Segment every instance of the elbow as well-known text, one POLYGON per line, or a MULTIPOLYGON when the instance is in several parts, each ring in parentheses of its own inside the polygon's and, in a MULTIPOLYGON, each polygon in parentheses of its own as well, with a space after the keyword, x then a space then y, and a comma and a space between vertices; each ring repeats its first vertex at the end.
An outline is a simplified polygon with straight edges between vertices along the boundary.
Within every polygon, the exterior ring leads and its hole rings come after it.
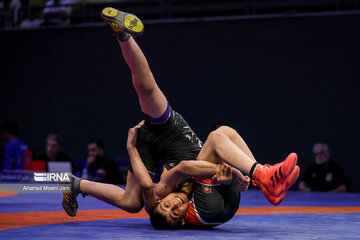
POLYGON ((188 174, 189 172, 190 174, 193 167, 193 162, 195 161, 183 161, 178 164, 178 172, 184 176, 185 178, 188 174))
POLYGON ((190 167, 188 161, 181 161, 177 166, 178 170, 177 171, 182 174, 185 174, 188 170, 190 167))

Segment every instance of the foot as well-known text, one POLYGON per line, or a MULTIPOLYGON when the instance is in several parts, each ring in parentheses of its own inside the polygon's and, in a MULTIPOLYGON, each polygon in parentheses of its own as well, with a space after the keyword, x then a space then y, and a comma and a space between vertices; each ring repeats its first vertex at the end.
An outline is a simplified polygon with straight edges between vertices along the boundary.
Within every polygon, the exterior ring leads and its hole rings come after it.
POLYGON ((105 22, 109 23, 108 24, 114 32, 117 37, 121 40, 125 41, 129 39, 131 35, 133 37, 138 36, 142 34, 144 30, 144 26, 139 18, 132 14, 128 13, 122 12, 114 8, 108 7, 104 9, 103 9, 101 13, 101 16, 105 22))
POLYGON ((258 186, 263 192, 267 196, 266 194, 269 194, 275 197, 279 197, 285 190, 285 183, 287 178, 291 173, 294 169, 297 162, 297 156, 295 153, 291 153, 283 162, 271 166, 265 165, 257 165, 253 175, 253 185, 258 186))
POLYGON ((299 176, 300 172, 300 168, 297 166, 296 165, 294 169, 287 178, 285 184, 285 189, 283 193, 278 197, 276 197, 272 195, 264 188, 262 190, 269 201, 271 203, 276 206, 277 205, 281 203, 285 197, 287 192, 293 185, 297 180, 299 176))
POLYGON ((77 198, 78 194, 81 193, 80 190, 80 181, 81 179, 74 176, 75 175, 70 174, 70 184, 66 183, 61 183, 62 185, 66 184, 70 185, 70 190, 68 191, 63 191, 63 197, 62 206, 69 216, 74 217, 76 216, 78 207, 77 198))

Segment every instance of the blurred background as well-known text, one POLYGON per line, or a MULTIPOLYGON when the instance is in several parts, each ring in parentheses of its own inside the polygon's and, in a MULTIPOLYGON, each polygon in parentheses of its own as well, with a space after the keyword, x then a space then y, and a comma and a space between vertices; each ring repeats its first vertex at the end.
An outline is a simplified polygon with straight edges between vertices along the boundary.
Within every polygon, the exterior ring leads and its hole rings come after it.
MULTIPOLYGON (((348 191, 360 193, 360 160, 356 152, 359 143, 360 127, 359 101, 360 59, 360 1, 350 0, 238 0, 227 1, 129 0, 122 1, 76 0, 12 0, 0 2, 0 123, 15 122, 18 126, 17 138, 22 139, 28 147, 18 156, 23 165, 9 167, 18 170, 49 170, 47 166, 36 163, 42 154, 48 154, 49 134, 62 135, 61 150, 71 157, 79 175, 84 172, 90 157, 90 140, 102 140, 105 144, 106 156, 116 162, 122 174, 126 174, 127 159, 126 140, 128 129, 143 119, 135 92, 131 84, 131 75, 116 41, 100 17, 101 9, 110 6, 135 14, 145 21, 145 34, 136 39, 148 59, 156 80, 174 109, 182 114, 201 139, 205 141, 215 120, 221 120, 236 129, 243 137, 259 162, 275 163, 281 161, 292 151, 299 154, 299 164, 302 169, 314 162, 313 145, 318 142, 327 142, 333 160, 345 169, 348 191)), ((0 166, 4 170, 0 180, 9 181, 17 176, 0 166)), ((6 137, 2 138, 0 159, 6 159, 6 137)), ((2 132, 6 134, 7 128, 3 127, 2 132)))

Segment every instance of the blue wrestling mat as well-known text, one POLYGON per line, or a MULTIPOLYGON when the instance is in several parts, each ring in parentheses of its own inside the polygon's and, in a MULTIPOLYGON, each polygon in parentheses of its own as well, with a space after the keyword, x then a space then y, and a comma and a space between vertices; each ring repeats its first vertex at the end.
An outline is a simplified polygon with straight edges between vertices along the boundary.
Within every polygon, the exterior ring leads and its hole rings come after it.
POLYGON ((232 220, 211 230, 182 230, 164 231, 154 230, 151 226, 147 216, 143 211, 137 214, 129 214, 91 197, 84 198, 78 197, 79 212, 77 217, 73 218, 67 216, 61 207, 62 195, 53 193, 23 193, 12 195, 3 194, 0 198, 0 239, 151 239, 201 239, 205 238, 220 239, 360 239, 360 194, 316 193, 289 192, 284 201, 277 207, 271 206, 260 191, 251 190, 242 194, 242 199, 237 213, 232 220))

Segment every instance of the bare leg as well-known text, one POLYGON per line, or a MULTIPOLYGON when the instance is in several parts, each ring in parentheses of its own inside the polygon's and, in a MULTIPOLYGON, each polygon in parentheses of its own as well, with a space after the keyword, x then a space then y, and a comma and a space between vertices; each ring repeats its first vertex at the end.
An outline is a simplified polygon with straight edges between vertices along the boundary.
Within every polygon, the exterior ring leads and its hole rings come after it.
POLYGON ((217 129, 217 130, 223 133, 230 138, 233 143, 238 147, 249 157, 255 161, 257 161, 256 160, 251 151, 243 139, 237 132, 236 130, 227 126, 222 126, 217 129))
POLYGON ((246 175, 250 175, 251 168, 256 162, 251 152, 247 147, 245 143, 240 136, 236 132, 230 131, 228 128, 227 134, 231 135, 234 140, 237 144, 234 143, 230 137, 224 133, 220 129, 210 133, 197 159, 201 160, 205 160, 216 163, 224 162, 234 167, 246 175), (245 151, 236 145, 239 144, 245 151))
POLYGON ((166 110, 167 106, 167 99, 159 88, 149 67, 149 65, 143 53, 133 38, 131 38, 125 42, 118 41, 120 46, 122 50, 123 55, 131 71, 132 75, 132 81, 138 96, 141 108, 143 112, 149 115, 154 118, 160 117, 166 110))
POLYGON ((206 160, 216 163, 224 162, 232 166, 243 173, 252 177, 252 183, 260 188, 268 200, 275 205, 279 204, 284 198, 288 189, 292 186, 299 176, 299 168, 294 172, 297 160, 297 155, 292 153, 281 163, 273 166, 257 164, 251 152, 236 131, 229 128, 224 128, 211 132, 200 153, 197 159, 206 160))
POLYGON ((143 203, 140 186, 138 185, 132 172, 128 171, 126 190, 114 185, 95 182, 84 180, 80 180, 80 190, 85 193, 98 199, 115 206, 120 208, 128 212, 135 213, 140 211, 143 207, 143 203))

